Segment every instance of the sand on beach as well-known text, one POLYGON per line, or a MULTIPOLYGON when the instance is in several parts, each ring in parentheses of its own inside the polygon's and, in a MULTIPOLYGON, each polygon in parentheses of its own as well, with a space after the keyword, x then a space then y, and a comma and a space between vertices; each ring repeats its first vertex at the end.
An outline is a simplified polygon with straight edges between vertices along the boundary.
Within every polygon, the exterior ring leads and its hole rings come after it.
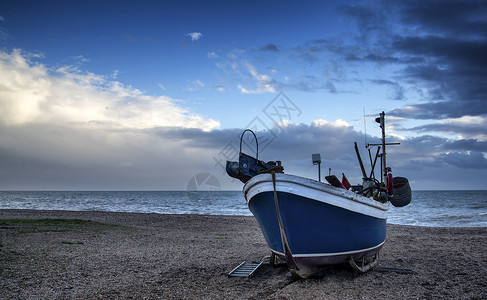
POLYGON ((344 266, 333 267, 310 279, 300 280, 293 278, 285 268, 273 268, 265 263, 252 278, 230 278, 226 275, 241 262, 261 261, 270 253, 254 217, 234 216, 177 215, 124 213, 18 210, 0 210, 0 299, 100 298, 121 299, 133 298, 166 299, 410 299, 487 299, 487 228, 435 228, 389 225, 386 242, 381 252, 378 268, 361 275, 344 266), (408 269, 413 273, 397 273, 387 268, 408 269))

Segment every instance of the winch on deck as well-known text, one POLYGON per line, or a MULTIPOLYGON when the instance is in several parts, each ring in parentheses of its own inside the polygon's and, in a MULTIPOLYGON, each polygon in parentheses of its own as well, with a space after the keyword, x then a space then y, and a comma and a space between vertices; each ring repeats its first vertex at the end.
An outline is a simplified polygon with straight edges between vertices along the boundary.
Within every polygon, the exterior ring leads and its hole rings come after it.
POLYGON ((242 182, 245 183, 253 177, 259 174, 268 173, 274 171, 278 173, 283 172, 284 168, 282 166, 280 161, 272 161, 266 162, 258 160, 258 141, 256 136, 254 132, 250 129, 246 129, 241 136, 240 143, 239 162, 229 161, 226 162, 226 171, 228 175, 234 178, 238 179, 242 182), (256 143, 256 156, 255 158, 242 152, 242 142, 244 135, 247 131, 248 132, 252 133, 255 139, 256 143))

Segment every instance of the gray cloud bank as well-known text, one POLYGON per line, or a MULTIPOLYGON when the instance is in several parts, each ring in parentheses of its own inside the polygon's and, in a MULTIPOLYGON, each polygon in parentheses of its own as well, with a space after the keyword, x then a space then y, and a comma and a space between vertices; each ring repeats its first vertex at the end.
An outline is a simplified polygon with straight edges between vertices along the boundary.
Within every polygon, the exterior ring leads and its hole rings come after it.
MULTIPOLYGON (((77 190, 81 189, 114 190, 184 190, 191 176, 204 172, 215 174, 224 189, 241 189, 241 184, 224 175, 224 171, 217 163, 218 159, 236 159, 241 129, 229 129, 206 131, 194 128, 164 127, 123 131, 98 128, 75 128, 67 126, 57 126, 33 124, 7 128, 2 126, 0 189, 64 189, 77 190), (225 156, 221 154, 230 142, 235 148, 225 156)), ((471 139, 453 141, 438 137, 426 135, 404 140, 391 138, 390 142, 399 141, 402 145, 388 148, 389 160, 395 175, 409 177, 414 189, 466 189, 483 187, 487 161, 481 153, 487 151, 487 143, 471 139), (459 178, 472 178, 465 184, 457 186, 459 178)), ((316 167, 311 164, 311 153, 321 153, 323 159, 322 172, 327 174, 330 167, 339 177, 343 171, 355 183, 360 182, 361 175, 353 148, 353 142, 358 140, 366 168, 370 171, 367 153, 363 147, 363 133, 348 125, 337 122, 316 122, 310 125, 300 124, 288 125, 279 129, 277 136, 265 131, 258 133, 260 141, 273 140, 260 151, 259 158, 265 160, 282 160, 287 172, 316 178, 316 167)), ((244 147, 245 153, 254 154, 253 143, 244 147)), ((377 137, 367 136, 369 142, 379 142, 377 137)))

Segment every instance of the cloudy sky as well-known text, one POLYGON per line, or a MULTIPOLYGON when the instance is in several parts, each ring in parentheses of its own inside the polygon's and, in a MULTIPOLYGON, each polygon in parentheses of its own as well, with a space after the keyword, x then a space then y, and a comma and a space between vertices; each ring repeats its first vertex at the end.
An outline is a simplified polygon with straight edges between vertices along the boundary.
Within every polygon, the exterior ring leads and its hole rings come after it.
MULTIPOLYGON (((222 167, 225 160, 237 158, 240 133, 246 128, 257 130, 259 138, 259 160, 282 160, 286 172, 316 178, 318 173, 311 161, 311 153, 321 153, 323 173, 346 174, 354 184, 362 179, 352 143, 358 142, 368 171, 370 167, 365 143, 379 143, 380 131, 373 119, 385 110, 388 141, 402 143, 388 148, 388 162, 395 176, 408 177, 413 189, 487 189, 487 2, 462 0, 417 1, 29 1, 0 1, 0 190, 185 190, 190 182, 213 175, 222 189, 240 190, 241 184, 226 176, 222 167)), ((243 151, 252 154, 255 146, 245 139, 243 151)))

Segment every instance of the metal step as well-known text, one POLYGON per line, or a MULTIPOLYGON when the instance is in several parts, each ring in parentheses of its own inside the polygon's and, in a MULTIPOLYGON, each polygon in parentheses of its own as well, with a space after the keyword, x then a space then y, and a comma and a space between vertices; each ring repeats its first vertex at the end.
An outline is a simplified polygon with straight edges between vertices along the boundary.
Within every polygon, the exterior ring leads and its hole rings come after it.
POLYGON ((252 277, 257 269, 263 264, 263 262, 247 263, 244 261, 238 266, 234 269, 227 275, 230 277, 252 277))

